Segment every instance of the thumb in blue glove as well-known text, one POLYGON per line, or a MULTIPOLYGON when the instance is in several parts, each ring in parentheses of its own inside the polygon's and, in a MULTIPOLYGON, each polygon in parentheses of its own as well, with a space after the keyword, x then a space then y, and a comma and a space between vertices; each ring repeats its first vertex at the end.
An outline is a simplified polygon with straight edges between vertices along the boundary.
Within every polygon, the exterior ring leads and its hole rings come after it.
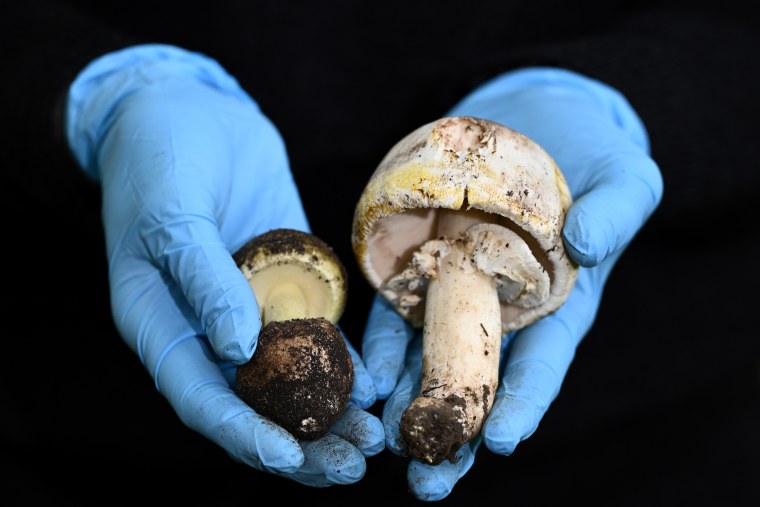
MULTIPOLYGON (((532 435, 552 401, 557 396, 578 344, 592 326, 607 277, 621 254, 658 205, 662 194, 662 181, 659 170, 648 154, 648 139, 643 125, 625 98, 615 90, 599 82, 565 70, 549 68, 530 68, 504 74, 476 89, 449 112, 449 116, 471 116, 496 121, 526 135, 541 145, 554 158, 567 180, 575 201, 565 217, 563 232, 565 246, 572 258, 581 268, 575 286, 562 306, 555 312, 527 327, 502 337, 500 383, 494 405, 480 435, 461 448, 454 459, 435 466, 413 460, 408 469, 409 488, 416 497, 425 500, 438 500, 448 495, 460 477, 472 467, 477 448, 483 442, 492 452, 504 455, 511 454, 519 442, 532 435)), ((399 429, 402 414, 419 392, 421 375, 420 336, 378 295, 371 311, 363 343, 364 361, 376 384, 379 398, 388 397, 382 417, 386 432, 386 445, 394 454, 407 455, 399 429)))
POLYGON ((350 409, 328 435, 314 442, 299 442, 287 432, 260 416, 238 398, 233 389, 235 368, 252 357, 261 323, 255 296, 231 255, 249 239, 273 228, 290 228, 309 232, 309 228, 279 132, 238 84, 214 59, 172 46, 152 44, 127 48, 98 58, 81 71, 68 91, 66 132, 68 143, 80 166, 102 187, 102 219, 105 231, 113 318, 124 340, 138 356, 182 421, 226 450, 230 456, 253 467, 317 487, 354 482, 365 474, 365 458, 382 449, 383 431, 380 421, 363 410, 375 401, 374 386, 360 358, 347 341, 356 369, 350 409))

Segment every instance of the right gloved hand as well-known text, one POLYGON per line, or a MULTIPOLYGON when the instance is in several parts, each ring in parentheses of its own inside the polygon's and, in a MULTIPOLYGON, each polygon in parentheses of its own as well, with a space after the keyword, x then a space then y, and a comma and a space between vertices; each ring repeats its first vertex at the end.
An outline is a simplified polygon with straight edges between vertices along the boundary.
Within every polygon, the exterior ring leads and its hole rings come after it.
MULTIPOLYGON (((562 308, 529 326, 502 337, 500 384, 493 407, 480 434, 457 451, 458 461, 431 465, 412 459, 407 472, 409 488, 418 499, 433 501, 444 499, 473 464, 481 442, 493 453, 509 456, 520 442, 532 435, 558 393, 579 344, 593 324, 609 276, 618 259, 659 204, 664 188, 659 168, 650 157, 647 133, 641 120, 623 95, 608 85, 565 69, 536 67, 506 72, 475 89, 451 110, 447 116, 472 116, 499 122, 522 133, 539 143, 561 166, 575 200, 564 220, 563 237, 569 255, 582 267, 576 284, 562 308)), ((421 337, 377 294, 368 320, 363 345, 363 355, 377 387, 379 399, 387 398, 383 413, 388 449, 397 455, 407 453, 398 428, 403 413, 419 392, 422 364, 421 337)))
POLYGON ((363 410, 375 402, 374 385, 357 353, 347 341, 356 370, 352 401, 345 415, 326 436, 312 442, 298 442, 289 433, 255 413, 233 391, 236 367, 252 357, 261 325, 256 299, 231 255, 249 239, 273 228, 309 229, 280 134, 236 81, 212 59, 170 45, 143 45, 108 54, 90 63, 76 78, 68 93, 66 131, 68 144, 84 171, 102 185, 102 218, 105 231, 113 316, 119 332, 155 380, 156 386, 184 423, 225 449, 230 456, 253 467, 315 487, 352 483, 365 475, 365 458, 382 450, 385 438, 381 421, 363 410))

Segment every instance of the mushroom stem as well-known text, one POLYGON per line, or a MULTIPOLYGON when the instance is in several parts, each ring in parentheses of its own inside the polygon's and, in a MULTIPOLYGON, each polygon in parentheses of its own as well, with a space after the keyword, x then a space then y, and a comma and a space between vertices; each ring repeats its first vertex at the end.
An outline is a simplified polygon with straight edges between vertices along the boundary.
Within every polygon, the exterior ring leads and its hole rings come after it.
POLYGON ((428 287, 423 336, 422 379, 419 396, 409 406, 402 417, 400 430, 409 455, 432 464, 438 464, 447 458, 454 463, 456 451, 479 432, 492 406, 498 382, 499 353, 502 330, 500 305, 495 280, 475 269, 465 233, 469 227, 482 223, 482 216, 460 212, 441 211, 437 230, 438 236, 456 240, 447 252, 442 252, 437 277, 431 280, 428 287))
POLYGON ((265 325, 270 322, 287 320, 306 317, 308 312, 307 307, 306 297, 302 289, 298 284, 291 282, 282 282, 270 291, 266 300, 261 303, 262 313, 262 324, 265 325))

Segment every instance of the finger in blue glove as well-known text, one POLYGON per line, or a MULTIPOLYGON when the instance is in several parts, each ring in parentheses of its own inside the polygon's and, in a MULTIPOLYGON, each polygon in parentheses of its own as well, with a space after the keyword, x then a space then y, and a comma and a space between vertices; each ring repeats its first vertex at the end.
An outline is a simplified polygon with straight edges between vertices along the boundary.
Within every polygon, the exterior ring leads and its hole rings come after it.
POLYGON ((649 138, 641 120, 625 97, 617 90, 601 82, 564 69, 536 67, 507 72, 481 85, 446 114, 453 115, 467 115, 490 119, 521 132, 537 142, 552 156, 565 175, 575 201, 566 216, 564 232, 567 247, 576 262, 585 267, 594 267, 607 257, 623 250, 660 203, 663 192, 662 176, 656 164, 649 156, 649 138))
POLYGON ((378 399, 386 399, 394 390, 404 367, 407 346, 414 336, 414 328, 402 317, 395 310, 380 294, 376 294, 371 307, 362 342, 362 355, 368 371, 376 388, 378 399))

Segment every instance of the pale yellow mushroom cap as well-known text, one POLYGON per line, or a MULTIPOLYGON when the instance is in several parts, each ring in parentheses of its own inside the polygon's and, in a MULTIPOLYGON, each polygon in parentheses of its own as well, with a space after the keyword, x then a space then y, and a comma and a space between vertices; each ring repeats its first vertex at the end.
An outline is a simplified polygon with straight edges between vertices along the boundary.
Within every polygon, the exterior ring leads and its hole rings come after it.
POLYGON ((498 123, 473 117, 446 117, 420 127, 398 142, 382 160, 367 184, 355 209, 352 233, 352 245, 360 268, 371 285, 382 293, 404 317, 417 327, 422 326, 424 301, 408 306, 401 303, 405 296, 424 297, 424 293, 402 294, 395 292, 387 283, 409 266, 415 253, 428 241, 435 239, 438 209, 446 209, 483 214, 484 221, 511 229, 521 238, 550 277, 549 296, 538 306, 526 308, 502 301, 502 323, 504 331, 520 328, 556 310, 563 303, 576 280, 578 268, 566 253, 561 234, 565 214, 573 200, 563 175, 550 155, 536 143, 524 135, 498 123))
POLYGON ((347 289, 347 277, 345 268, 331 247, 321 239, 309 233, 290 229, 274 229, 252 239, 237 251, 232 257, 247 279, 258 301, 263 318, 265 303, 278 288, 288 285, 296 288, 303 297, 304 306, 297 318, 313 318, 322 317, 334 324, 338 322, 345 308, 347 289))

